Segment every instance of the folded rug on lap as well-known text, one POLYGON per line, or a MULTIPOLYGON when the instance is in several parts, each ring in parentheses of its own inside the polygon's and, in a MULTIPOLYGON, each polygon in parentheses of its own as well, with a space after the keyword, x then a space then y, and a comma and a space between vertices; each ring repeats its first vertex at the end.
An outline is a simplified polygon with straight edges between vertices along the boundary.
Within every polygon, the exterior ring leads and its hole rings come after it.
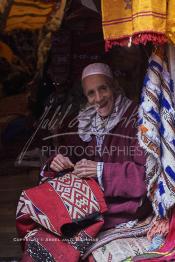
MULTIPOLYGON (((34 254, 38 253, 42 248, 47 250, 54 258, 60 254, 60 246, 65 247, 61 250, 72 250, 79 253, 77 253, 76 257, 83 255, 86 250, 95 240, 94 238, 102 227, 104 222, 102 216, 102 215, 107 209, 102 191, 94 179, 81 179, 71 173, 68 173, 63 176, 48 180, 48 181, 40 185, 22 192, 17 209, 17 217, 16 224, 20 237, 27 239, 25 249, 30 250, 35 250, 34 254), (58 245, 59 251, 52 253, 53 251, 51 247, 53 243, 51 243, 54 238, 55 240, 54 244, 58 245), (42 241, 47 235, 50 236, 51 241, 42 241), (36 241, 30 241, 33 231, 35 236, 36 241)), ((72 254, 72 260, 68 261, 79 261, 72 254)), ((32 256, 31 252, 28 253, 32 256)))

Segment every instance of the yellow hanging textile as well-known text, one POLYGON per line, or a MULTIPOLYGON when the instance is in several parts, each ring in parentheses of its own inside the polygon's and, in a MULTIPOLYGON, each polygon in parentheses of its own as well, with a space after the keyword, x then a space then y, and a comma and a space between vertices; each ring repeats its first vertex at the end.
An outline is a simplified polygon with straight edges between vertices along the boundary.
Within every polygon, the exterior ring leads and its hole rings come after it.
POLYGON ((175 44, 175 0, 102 0, 102 22, 104 37, 106 44, 106 51, 114 45, 118 45, 129 46, 131 43, 136 44, 145 44, 149 41, 155 44, 164 44, 169 39, 175 44))
POLYGON ((167 23, 166 34, 168 38, 172 44, 175 44, 175 0, 169 0, 168 3, 168 10, 167 23))

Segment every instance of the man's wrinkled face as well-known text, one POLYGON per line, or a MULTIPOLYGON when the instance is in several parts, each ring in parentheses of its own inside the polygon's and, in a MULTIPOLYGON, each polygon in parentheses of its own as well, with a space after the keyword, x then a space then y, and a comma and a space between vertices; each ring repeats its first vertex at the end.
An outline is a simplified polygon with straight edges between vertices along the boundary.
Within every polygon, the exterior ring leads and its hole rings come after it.
POLYGON ((98 75, 93 75, 85 77, 82 81, 84 93, 87 98, 90 105, 95 105, 97 110, 97 113, 102 117, 106 117, 110 115, 113 109, 114 105, 114 95, 112 89, 112 79, 111 79, 106 76, 101 74, 96 74, 98 75))

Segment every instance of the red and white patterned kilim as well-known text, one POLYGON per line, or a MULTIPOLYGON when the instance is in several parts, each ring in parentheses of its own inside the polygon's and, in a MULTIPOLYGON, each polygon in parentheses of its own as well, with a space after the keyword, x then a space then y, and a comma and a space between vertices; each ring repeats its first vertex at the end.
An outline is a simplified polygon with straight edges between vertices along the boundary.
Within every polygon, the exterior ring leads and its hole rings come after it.
POLYGON ((35 206, 25 192, 24 191, 21 195, 17 208, 17 219, 20 217, 27 215, 29 215, 33 220, 47 229, 48 229, 54 233, 58 234, 54 227, 53 226, 50 222, 49 218, 37 207, 35 206))
POLYGON ((54 191, 58 192, 60 197, 68 211, 71 218, 72 219, 81 219, 87 217, 87 216, 96 212, 100 212, 100 207, 91 189, 86 181, 86 180, 81 179, 74 175, 69 173, 61 177, 59 177, 47 182, 56 190, 54 191))
POLYGON ((16 216, 17 219, 27 213, 27 209, 25 205, 24 191, 23 193, 22 191, 22 193, 19 200, 17 207, 16 216))

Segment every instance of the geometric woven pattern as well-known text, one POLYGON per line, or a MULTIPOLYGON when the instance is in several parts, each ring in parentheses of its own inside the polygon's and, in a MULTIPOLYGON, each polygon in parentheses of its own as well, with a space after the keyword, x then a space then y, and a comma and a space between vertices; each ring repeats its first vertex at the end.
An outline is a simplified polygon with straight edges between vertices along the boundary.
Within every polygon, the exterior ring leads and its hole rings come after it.
POLYGON ((24 192, 22 192, 22 193, 19 200, 17 207, 16 216, 17 219, 21 217, 22 216, 27 213, 27 208, 25 206, 25 201, 24 192))
POLYGON ((57 231, 55 229, 51 223, 48 217, 37 207, 32 203, 31 199, 27 196, 26 192, 23 192, 20 198, 17 209, 17 220, 18 218, 24 216, 29 215, 33 221, 34 221, 45 228, 58 235, 57 231))
POLYGON ((88 216, 97 212, 99 213, 100 211, 100 207, 91 189, 86 181, 86 180, 78 178, 77 176, 69 173, 62 177, 58 177, 48 182, 54 189, 59 195, 60 198, 63 202, 71 218, 72 219, 81 220, 88 216))
POLYGON ((167 68, 166 64, 162 59, 160 55, 153 54, 149 60, 149 65, 147 73, 145 77, 142 93, 141 102, 139 110, 139 131, 138 136, 140 145, 144 148, 147 153, 146 171, 147 179, 148 196, 151 200, 154 210, 157 216, 166 217, 170 208, 175 205, 175 131, 174 127, 175 119, 174 86, 167 68))

